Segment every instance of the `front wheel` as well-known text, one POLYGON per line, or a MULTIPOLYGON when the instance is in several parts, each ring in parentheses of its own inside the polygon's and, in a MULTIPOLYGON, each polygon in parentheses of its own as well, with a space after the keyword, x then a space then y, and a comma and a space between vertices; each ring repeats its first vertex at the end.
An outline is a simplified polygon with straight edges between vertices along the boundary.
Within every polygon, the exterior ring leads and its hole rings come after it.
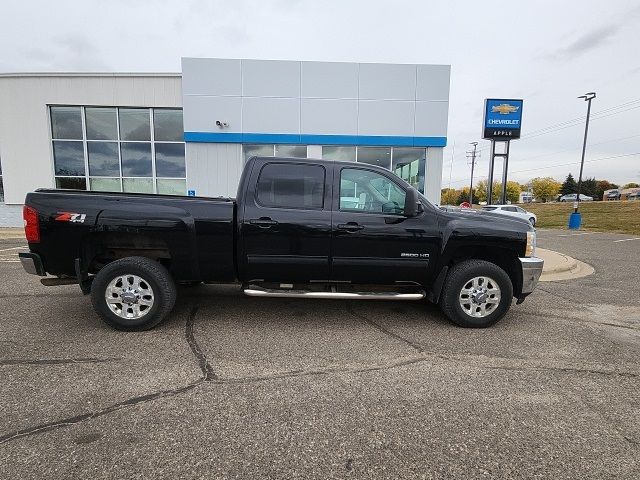
POLYGON ((167 317, 174 305, 176 298, 176 286, 167 269, 159 263, 144 257, 127 257, 110 263, 101 269, 94 278, 91 288, 91 299, 95 310, 109 326, 119 330, 130 331, 138 331, 150 329, 157 325, 167 317))
POLYGON ((504 270, 495 264, 482 260, 467 260, 456 265, 451 269, 445 281, 440 303, 442 310, 452 322, 461 327, 474 328, 485 328, 494 324, 506 314, 512 302, 513 288, 510 278, 504 270))

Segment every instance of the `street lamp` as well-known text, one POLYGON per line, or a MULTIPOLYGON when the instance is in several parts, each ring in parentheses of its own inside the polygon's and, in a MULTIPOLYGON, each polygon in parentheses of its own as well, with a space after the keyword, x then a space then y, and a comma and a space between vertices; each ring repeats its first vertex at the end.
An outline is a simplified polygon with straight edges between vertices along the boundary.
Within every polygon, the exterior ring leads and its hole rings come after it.
POLYGON ((467 152, 470 154, 471 160, 471 178, 470 182, 469 201, 469 202, 472 208, 473 204, 473 183, 474 169, 476 158, 476 151, 478 143, 479 142, 472 142, 469 144, 473 146, 473 151, 471 152, 467 152))
POLYGON ((591 102, 596 96, 596 92, 590 92, 576 98, 585 100, 588 103, 582 152, 581 160, 581 164, 579 176, 576 201, 574 204, 574 212, 570 215, 569 222, 569 229, 579 229, 581 224, 581 215, 578 210, 580 200, 582 179, 588 132, 589 122, 590 116, 591 102))

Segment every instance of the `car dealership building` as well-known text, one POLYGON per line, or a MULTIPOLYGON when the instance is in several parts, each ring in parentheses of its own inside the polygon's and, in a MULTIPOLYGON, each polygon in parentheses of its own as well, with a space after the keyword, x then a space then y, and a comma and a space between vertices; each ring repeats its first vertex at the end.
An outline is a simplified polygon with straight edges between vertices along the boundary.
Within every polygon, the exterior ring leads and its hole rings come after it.
POLYGON ((370 163, 390 169, 424 193, 432 202, 440 201, 443 154, 447 133, 450 66, 438 65, 383 64, 183 58, 182 73, 46 73, 0 74, 0 180, 3 192, 0 198, 0 226, 21 225, 20 207, 27 192, 44 187, 207 196, 234 196, 245 160, 253 155, 322 158, 370 163))

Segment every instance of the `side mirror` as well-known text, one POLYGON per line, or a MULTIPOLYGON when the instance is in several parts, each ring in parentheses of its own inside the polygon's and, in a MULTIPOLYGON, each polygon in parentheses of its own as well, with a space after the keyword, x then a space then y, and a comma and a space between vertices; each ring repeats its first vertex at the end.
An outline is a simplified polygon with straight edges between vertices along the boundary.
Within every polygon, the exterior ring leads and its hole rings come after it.
POLYGON ((405 199, 404 210, 403 212, 405 217, 413 217, 417 216, 419 211, 418 207, 418 203, 419 199, 418 196, 418 192, 414 188, 410 188, 406 193, 405 199))

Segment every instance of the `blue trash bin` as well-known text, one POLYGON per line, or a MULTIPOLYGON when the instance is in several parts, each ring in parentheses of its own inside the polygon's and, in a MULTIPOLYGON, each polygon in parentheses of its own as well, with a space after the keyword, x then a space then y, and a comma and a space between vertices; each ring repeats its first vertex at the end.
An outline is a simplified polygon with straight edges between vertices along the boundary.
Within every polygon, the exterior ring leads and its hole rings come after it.
POLYGON ((568 223, 568 228, 571 229, 579 229, 581 225, 581 213, 577 212, 574 212, 570 214, 570 215, 568 223))

